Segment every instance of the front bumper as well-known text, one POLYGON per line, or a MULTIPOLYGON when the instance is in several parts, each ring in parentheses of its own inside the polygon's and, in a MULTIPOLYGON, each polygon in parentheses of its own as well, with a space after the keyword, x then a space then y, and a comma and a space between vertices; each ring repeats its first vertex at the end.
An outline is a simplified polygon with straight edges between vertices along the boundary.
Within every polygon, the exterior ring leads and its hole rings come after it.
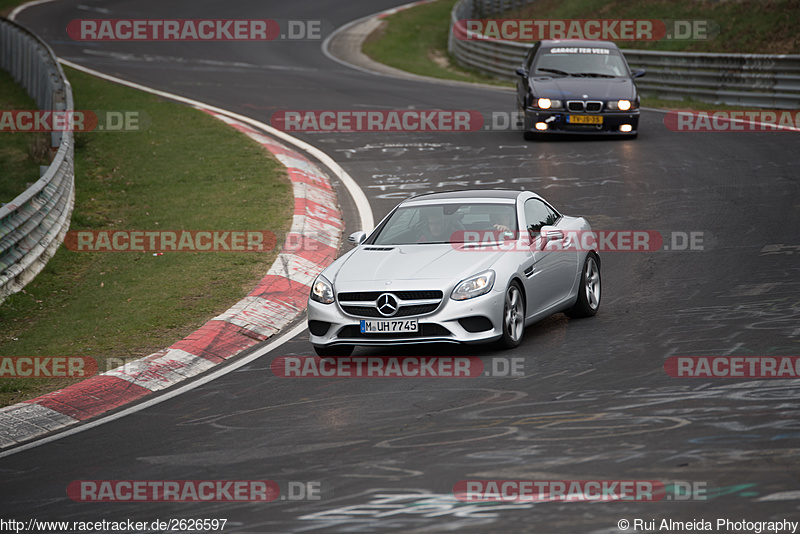
POLYGON ((639 111, 617 112, 606 111, 598 113, 571 113, 565 110, 549 111, 527 108, 524 114, 524 131, 539 134, 616 135, 632 135, 638 133, 639 111), (576 124, 568 121, 568 116, 593 117, 602 117, 602 124, 576 124), (620 127, 627 124, 631 126, 631 131, 626 132, 620 131, 620 127), (540 130, 535 127, 537 123, 547 124, 547 130, 540 130))
MULTIPOLYGON (((335 345, 377 346, 438 342, 457 343, 481 343, 494 341, 502 336, 502 317, 505 298, 503 289, 497 290, 497 283, 492 291, 484 295, 463 301, 456 301, 449 298, 450 292, 446 291, 439 306, 433 311, 425 314, 405 316, 401 319, 418 319, 419 332, 404 334, 393 333, 385 334, 361 334, 360 329, 360 319, 374 320, 379 319, 393 320, 391 317, 371 317, 348 314, 343 311, 338 300, 331 304, 323 304, 312 300, 308 301, 308 319, 311 344, 323 347, 335 345)), ((396 284, 392 290, 427 290, 436 288, 414 286, 403 288, 396 284)))

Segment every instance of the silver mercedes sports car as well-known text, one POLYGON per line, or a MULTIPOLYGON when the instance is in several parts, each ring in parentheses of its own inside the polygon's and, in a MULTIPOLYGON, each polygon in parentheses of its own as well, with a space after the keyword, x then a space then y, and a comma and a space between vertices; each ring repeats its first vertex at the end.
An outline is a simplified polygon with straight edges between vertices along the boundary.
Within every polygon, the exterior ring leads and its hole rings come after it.
POLYGON ((319 356, 348 356, 357 345, 372 346, 427 342, 479 343, 496 342, 508 349, 521 343, 526 326, 560 311, 572 317, 595 316, 600 304, 600 260, 593 240, 582 238, 592 232, 586 219, 562 215, 545 200, 532 192, 503 190, 470 190, 424 194, 400 202, 369 235, 356 231, 348 240, 357 246, 330 265, 314 280, 308 304, 308 322, 311 342, 319 356))

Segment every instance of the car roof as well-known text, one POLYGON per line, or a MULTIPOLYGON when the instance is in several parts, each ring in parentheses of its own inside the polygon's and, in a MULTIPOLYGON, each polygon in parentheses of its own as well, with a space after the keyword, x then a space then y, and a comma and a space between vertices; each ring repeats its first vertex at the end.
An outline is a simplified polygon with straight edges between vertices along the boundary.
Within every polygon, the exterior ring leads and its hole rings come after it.
POLYGON ((562 47, 580 47, 595 48, 618 49, 618 47, 615 43, 607 41, 572 39, 565 39, 561 40, 541 40, 541 48, 562 47))
POLYGON ((403 202, 430 201, 434 201, 464 199, 481 199, 516 200, 524 191, 519 190, 497 189, 477 189, 473 190, 454 190, 441 192, 425 193, 408 198, 403 202))

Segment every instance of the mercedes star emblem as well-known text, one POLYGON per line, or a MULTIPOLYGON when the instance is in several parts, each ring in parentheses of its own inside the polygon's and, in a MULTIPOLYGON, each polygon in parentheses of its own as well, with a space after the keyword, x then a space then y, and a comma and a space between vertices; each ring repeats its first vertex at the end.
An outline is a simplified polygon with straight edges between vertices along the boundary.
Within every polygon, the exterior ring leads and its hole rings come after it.
POLYGON ((395 296, 389 293, 384 293, 378 297, 377 302, 377 307, 379 312, 383 315, 388 317, 393 315, 397 312, 398 308, 398 304, 397 300, 395 296))

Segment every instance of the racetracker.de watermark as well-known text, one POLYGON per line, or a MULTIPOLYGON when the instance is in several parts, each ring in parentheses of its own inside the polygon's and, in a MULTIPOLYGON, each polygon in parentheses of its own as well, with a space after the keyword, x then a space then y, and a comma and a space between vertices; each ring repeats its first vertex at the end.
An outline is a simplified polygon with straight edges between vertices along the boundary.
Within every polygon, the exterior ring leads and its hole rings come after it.
POLYGON ((92 376, 98 373, 98 366, 95 358, 75 356, 52 357, 34 356, 20 356, 18 357, 0 357, 0 378, 80 378, 92 376))
POLYGON ((146 129, 150 123, 149 117, 146 113, 137 111, 102 111, 80 110, 57 111, 35 110, 0 110, 0 132, 61 132, 65 131, 82 132, 102 131, 109 132, 136 132, 146 129))
POLYGON ((493 111, 485 113, 474 110, 415 110, 283 110, 274 112, 270 120, 271 125, 277 129, 288 132, 321 133, 343 133, 376 132, 387 133, 420 132, 432 133, 441 132, 524 132, 524 114, 518 111, 493 111))
POLYGON ((794 356, 671 356, 664 362, 664 370, 669 376, 677 378, 800 378, 800 357, 794 356))
POLYGON ((441 132, 473 132, 482 129, 484 125, 484 117, 480 112, 465 110, 282 110, 274 113, 270 122, 273 127, 286 132, 441 132))
POLYGON ((800 132, 800 110, 754 110, 710 111, 675 110, 667 113, 663 120, 665 127, 674 132, 800 132))
POLYGON ((323 20, 251 19, 76 19, 67 24, 67 35, 76 41, 281 41, 322 40, 333 31, 334 27, 331 23, 323 20))
POLYGON ((479 357, 417 356, 380 356, 337 358, 321 358, 317 356, 281 356, 272 361, 271 370, 276 376, 286 378, 472 378, 484 376, 493 377, 526 377, 526 366, 530 367, 532 362, 528 359, 517 357, 510 358, 493 357, 485 361, 479 357))
POLYGON ((649 230, 601 230, 595 231, 548 229, 543 229, 539 232, 519 232, 496 230, 461 230, 451 233, 449 240, 455 250, 462 252, 477 252, 496 251, 509 252, 518 251, 529 252, 534 246, 543 251, 600 252, 643 252, 670 251, 704 251, 704 232, 671 232, 668 238, 657 231, 649 230))
POLYGON ((720 26, 711 20, 698 19, 684 20, 626 19, 460 19, 453 26, 453 34, 457 39, 466 40, 538 41, 551 39, 560 40, 572 39, 614 41, 710 40, 719 34, 720 26))
POLYGON ((494 230, 481 231, 477 230, 454 231, 450 240, 456 250, 463 252, 485 252, 489 250, 507 251, 511 249, 519 249, 530 252, 531 238, 538 239, 540 250, 551 251, 592 251, 603 252, 612 251, 653 252, 662 250, 664 239, 658 231, 627 231, 623 230, 599 231, 559 230, 542 231, 531 236, 528 232, 518 232, 494 230))
POLYGON ((454 496, 461 501, 473 502, 496 501, 521 502, 585 502, 630 501, 652 502, 662 500, 666 494, 665 486, 661 481, 647 480, 464 480, 456 483, 453 489, 454 496))
POLYGON ((76 252, 225 252, 268 252, 275 248, 277 241, 276 235, 270 231, 234 231, 212 230, 208 231, 132 230, 71 230, 65 235, 64 244, 68 250, 76 252))
POLYGON ((70 499, 77 502, 271 502, 276 500, 303 501, 320 501, 322 491, 331 492, 332 488, 323 486, 322 481, 228 480, 78 480, 68 483, 67 494, 70 499))
POLYGON ((486 115, 475 110, 367 110, 283 110, 275 112, 271 118, 271 125, 280 130, 288 132, 327 133, 386 132, 473 132, 484 131, 495 132, 524 131, 523 114, 517 111, 493 111, 486 115))

